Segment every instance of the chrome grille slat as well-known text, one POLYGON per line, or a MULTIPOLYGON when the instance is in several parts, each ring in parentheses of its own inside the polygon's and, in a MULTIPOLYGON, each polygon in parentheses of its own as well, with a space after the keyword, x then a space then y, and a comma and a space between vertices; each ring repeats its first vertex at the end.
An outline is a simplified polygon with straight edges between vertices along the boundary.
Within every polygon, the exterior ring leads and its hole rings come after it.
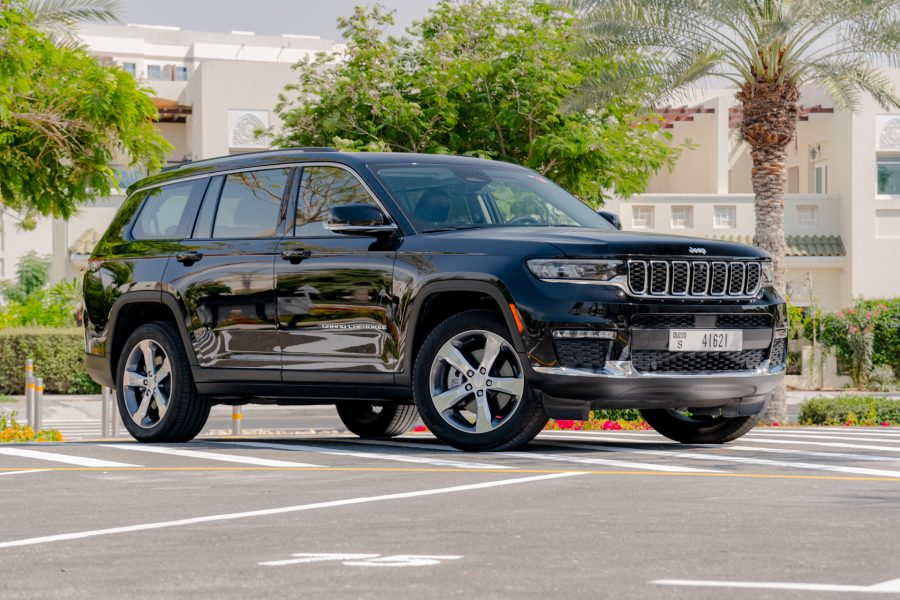
POLYGON ((741 259, 729 261, 636 259, 627 261, 627 282, 632 295, 656 297, 738 298, 755 296, 760 291, 762 271, 760 261, 741 259))

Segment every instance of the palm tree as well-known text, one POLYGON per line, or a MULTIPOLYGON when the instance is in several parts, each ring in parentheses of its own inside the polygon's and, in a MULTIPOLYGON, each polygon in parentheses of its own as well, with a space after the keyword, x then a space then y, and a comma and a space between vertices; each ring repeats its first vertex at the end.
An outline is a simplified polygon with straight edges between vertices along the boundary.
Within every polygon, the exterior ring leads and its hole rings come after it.
MULTIPOLYGON (((830 93, 837 107, 856 112, 864 95, 870 95, 885 109, 900 108, 900 99, 879 66, 900 64, 900 3, 896 0, 559 0, 560 4, 579 13, 586 52, 616 53, 626 58, 618 71, 597 74, 571 103, 579 108, 592 107, 625 86, 656 89, 647 102, 655 104, 695 86, 724 80, 736 88, 736 98, 743 111, 738 134, 750 146, 756 219, 753 243, 772 254, 777 289, 785 290, 784 198, 786 147, 795 137, 801 86, 812 84, 830 93)), ((767 420, 784 420, 783 391, 770 401, 766 416, 767 420)))
POLYGON ((76 35, 77 23, 82 22, 120 22, 121 5, 119 0, 28 0, 25 7, 33 14, 32 25, 47 34, 59 44, 70 46, 75 46, 79 43, 76 35))

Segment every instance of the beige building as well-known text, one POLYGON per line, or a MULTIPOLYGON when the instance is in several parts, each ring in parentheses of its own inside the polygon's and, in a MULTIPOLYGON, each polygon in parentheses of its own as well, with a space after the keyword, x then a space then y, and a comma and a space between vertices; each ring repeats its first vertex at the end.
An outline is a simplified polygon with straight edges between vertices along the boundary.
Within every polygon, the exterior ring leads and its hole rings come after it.
MULTIPOLYGON (((855 298, 900 297, 900 113, 887 113, 867 97, 856 114, 838 110, 828 96, 816 89, 804 89, 801 101, 803 108, 797 136, 788 149, 785 227, 788 256, 786 260, 788 291, 792 301, 800 306, 816 305, 832 311, 849 305, 855 298)), ((751 158, 747 145, 738 141, 735 128, 740 118, 733 90, 708 90, 685 100, 684 106, 663 109, 674 145, 690 142, 694 149, 684 151, 673 171, 655 175, 646 193, 625 201, 612 201, 607 208, 620 214, 624 229, 737 240, 750 244, 754 230, 754 201, 751 182, 751 158)), ((900 90, 900 71, 889 72, 900 90)))
MULTIPOLYGON (((174 27, 87 25, 80 29, 80 37, 90 52, 104 61, 121 67, 154 90, 155 102, 162 116, 158 127, 174 148, 168 159, 170 164, 268 148, 268 139, 255 137, 256 130, 281 126, 273 108, 285 86, 298 78, 291 68, 301 58, 320 52, 340 52, 341 45, 313 36, 285 34, 281 36, 258 36, 250 32, 219 33, 184 31, 174 27)), ((0 213, 0 279, 14 278, 19 258, 29 251, 53 255, 52 280, 75 276, 100 233, 105 229, 124 199, 122 193, 83 207, 70 221, 42 219, 34 231, 24 232, 17 228, 17 214, 0 213)), ((139 171, 127 172, 120 166, 125 187, 146 174, 139 171)))

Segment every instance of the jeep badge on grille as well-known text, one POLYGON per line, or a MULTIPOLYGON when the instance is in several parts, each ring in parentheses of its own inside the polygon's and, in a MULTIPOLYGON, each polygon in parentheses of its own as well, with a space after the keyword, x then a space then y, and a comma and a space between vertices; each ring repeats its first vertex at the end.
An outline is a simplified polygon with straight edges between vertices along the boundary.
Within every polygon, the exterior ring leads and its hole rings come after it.
POLYGON ((688 252, 692 254, 699 254, 706 255, 706 249, 701 247, 688 247, 688 252))

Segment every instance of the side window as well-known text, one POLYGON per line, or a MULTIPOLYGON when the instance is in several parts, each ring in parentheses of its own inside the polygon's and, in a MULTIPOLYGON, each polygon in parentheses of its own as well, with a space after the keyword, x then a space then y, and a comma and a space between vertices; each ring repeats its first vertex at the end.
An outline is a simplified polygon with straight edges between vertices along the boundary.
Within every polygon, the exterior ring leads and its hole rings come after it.
POLYGON ((335 235, 325 227, 332 207, 348 204, 360 204, 377 205, 367 191, 352 173, 342 168, 323 166, 303 167, 301 181, 298 193, 294 235, 298 237, 325 237, 335 235))
POLYGON ((189 217, 187 209, 192 196, 196 199, 205 187, 206 180, 201 180, 177 184, 165 185, 154 189, 149 192, 131 231, 132 237, 136 240, 165 240, 180 239, 184 237, 188 226, 189 217))
POLYGON ((273 237, 275 234, 283 196, 289 180, 290 169, 272 169, 231 174, 226 177, 218 204, 212 234, 212 238, 250 238, 273 237))

